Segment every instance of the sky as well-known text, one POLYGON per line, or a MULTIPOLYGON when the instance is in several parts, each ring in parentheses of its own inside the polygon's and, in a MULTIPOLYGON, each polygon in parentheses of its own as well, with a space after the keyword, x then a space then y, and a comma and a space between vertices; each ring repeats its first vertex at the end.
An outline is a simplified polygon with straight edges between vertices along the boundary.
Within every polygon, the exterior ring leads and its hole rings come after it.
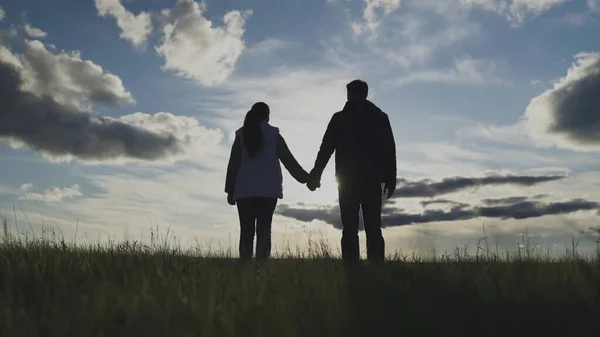
MULTIPOLYGON (((502 250, 519 250, 526 245, 559 255, 575 240, 581 253, 595 251, 599 239, 600 179, 600 41, 595 33, 600 29, 600 0, 261 0, 145 0, 4 0, 0 8, 0 211, 12 231, 38 236, 52 232, 76 243, 134 240, 148 242, 153 231, 183 246, 236 251, 239 228, 236 209, 227 204, 224 191, 225 171, 234 134, 253 102, 264 101, 271 107, 271 124, 279 127, 292 152, 307 171, 311 169, 328 121, 345 103, 345 84, 358 77, 370 86, 369 98, 390 116, 397 147, 398 189, 382 210, 386 250, 436 255, 462 249, 474 250, 482 238, 502 250)), ((274 251, 305 251, 314 247, 309 241, 322 238, 337 252, 341 235, 333 160, 323 175, 322 188, 312 193, 284 171, 284 197, 279 203, 273 225, 274 251)))

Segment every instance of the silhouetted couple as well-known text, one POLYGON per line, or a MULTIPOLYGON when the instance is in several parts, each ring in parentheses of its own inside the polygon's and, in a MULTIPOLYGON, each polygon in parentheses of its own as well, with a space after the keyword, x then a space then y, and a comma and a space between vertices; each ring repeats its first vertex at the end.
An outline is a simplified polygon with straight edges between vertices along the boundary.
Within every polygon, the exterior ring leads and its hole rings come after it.
POLYGON ((293 177, 314 192, 320 185, 321 175, 335 151, 336 178, 338 185, 340 214, 343 228, 341 243, 343 259, 347 261, 359 261, 359 210, 362 209, 363 219, 367 240, 367 259, 375 262, 384 260, 385 244, 381 228, 382 193, 390 198, 396 189, 396 154, 394 137, 388 116, 368 99, 368 84, 359 80, 354 80, 347 85, 347 101, 342 111, 335 113, 331 119, 324 136, 312 171, 308 174, 295 159, 278 129, 269 124, 270 109, 266 103, 256 103, 246 115, 243 127, 237 130, 228 165, 225 190, 230 205, 237 205, 241 229, 239 248, 239 253, 242 260, 252 259, 255 232, 257 237, 256 250, 256 259, 268 259, 271 251, 271 224, 278 199, 283 198, 281 162, 293 177))

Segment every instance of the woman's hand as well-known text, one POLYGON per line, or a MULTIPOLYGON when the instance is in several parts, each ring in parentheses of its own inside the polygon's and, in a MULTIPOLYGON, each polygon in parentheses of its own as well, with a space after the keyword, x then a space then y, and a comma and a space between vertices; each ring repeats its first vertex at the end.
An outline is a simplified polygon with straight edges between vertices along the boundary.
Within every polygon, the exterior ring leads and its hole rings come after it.
POLYGON ((232 206, 236 205, 236 202, 234 198, 232 193, 228 193, 227 198, 227 202, 232 206))

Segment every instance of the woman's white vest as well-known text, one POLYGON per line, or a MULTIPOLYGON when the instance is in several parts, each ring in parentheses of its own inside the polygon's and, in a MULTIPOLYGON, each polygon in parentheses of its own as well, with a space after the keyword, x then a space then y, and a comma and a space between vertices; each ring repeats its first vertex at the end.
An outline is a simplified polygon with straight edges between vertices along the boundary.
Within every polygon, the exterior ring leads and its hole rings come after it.
POLYGON ((283 198, 283 192, 282 183, 283 181, 282 172, 277 153, 277 140, 279 133, 279 129, 270 125, 266 122, 262 122, 261 126, 263 134, 263 142, 260 152, 254 157, 250 157, 244 143, 243 131, 243 127, 237 130, 236 134, 240 142, 242 149, 242 159, 235 186, 234 197, 236 200, 253 197, 283 198))

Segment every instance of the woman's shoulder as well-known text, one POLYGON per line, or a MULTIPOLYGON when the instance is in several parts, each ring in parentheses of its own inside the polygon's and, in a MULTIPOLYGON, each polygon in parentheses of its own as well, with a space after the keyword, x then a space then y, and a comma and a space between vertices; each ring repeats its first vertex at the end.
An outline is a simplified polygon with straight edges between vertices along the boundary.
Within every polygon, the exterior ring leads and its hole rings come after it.
POLYGON ((278 127, 272 125, 266 122, 263 122, 262 125, 263 131, 268 134, 271 135, 275 136, 279 134, 280 131, 278 127))

